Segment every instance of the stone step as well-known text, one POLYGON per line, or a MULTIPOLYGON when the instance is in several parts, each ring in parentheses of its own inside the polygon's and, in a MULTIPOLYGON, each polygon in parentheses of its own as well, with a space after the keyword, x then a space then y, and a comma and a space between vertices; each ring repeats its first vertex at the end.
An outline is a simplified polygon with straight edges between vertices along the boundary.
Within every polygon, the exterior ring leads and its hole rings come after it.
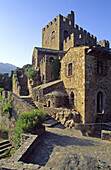
POLYGON ((52 119, 51 116, 47 115, 46 114, 45 121, 48 120, 52 119))
POLYGON ((44 120, 46 121, 42 124, 46 127, 54 127, 54 126, 59 124, 61 123, 53 119, 48 119, 50 120, 44 120))
POLYGON ((0 145, 0 150, 1 150, 8 147, 13 146, 9 143, 8 143, 6 144, 5 144, 1 146, 0 145))
POLYGON ((9 144, 9 141, 8 140, 4 140, 0 142, 0 148, 2 145, 9 144))
POLYGON ((7 150, 13 147, 11 146, 7 147, 3 149, 0 149, 0 156, 2 154, 7 150))

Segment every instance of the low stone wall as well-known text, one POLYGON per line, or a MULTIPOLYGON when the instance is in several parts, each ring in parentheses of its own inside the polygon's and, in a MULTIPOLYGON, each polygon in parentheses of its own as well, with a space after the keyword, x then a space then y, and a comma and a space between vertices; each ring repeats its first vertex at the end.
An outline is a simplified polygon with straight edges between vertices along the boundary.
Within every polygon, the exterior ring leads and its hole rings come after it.
MULTIPOLYGON (((18 117, 18 115, 22 114, 20 113, 31 111, 33 108, 34 110, 34 107, 30 105, 22 99, 15 94, 11 92, 9 92, 3 91, 2 94, 2 99, 4 100, 8 99, 8 96, 10 96, 11 103, 13 108, 12 107, 12 112, 10 118, 7 114, 3 113, 5 114, 2 114, 3 109, 4 108, 0 109, 0 127, 5 128, 7 128, 11 130, 11 131, 8 136, 11 144, 13 145, 13 129, 15 129, 18 117)), ((5 105, 4 106, 5 108, 5 105)))
POLYGON ((22 134, 22 143, 23 143, 22 145, 14 154, 9 160, 3 159, 0 161, 0 166, 1 170, 3 168, 10 170, 11 169, 18 169, 16 170, 21 169, 21 170, 25 169, 25 168, 30 170, 31 169, 35 170, 40 168, 40 166, 36 164, 36 165, 32 164, 28 164, 23 162, 23 160, 24 162, 31 153, 35 147, 38 143, 38 135, 24 134, 22 134))
POLYGON ((22 99, 15 94, 11 92, 9 92, 3 91, 2 94, 2 100, 4 100, 8 99, 9 95, 10 97, 11 102, 13 109, 12 107, 12 112, 10 117, 4 113, 3 115, 2 112, 3 107, 0 111, 0 126, 8 128, 13 129, 15 128, 18 116, 19 115, 24 112, 27 112, 32 110, 33 108, 34 110, 34 107, 30 105, 22 99))

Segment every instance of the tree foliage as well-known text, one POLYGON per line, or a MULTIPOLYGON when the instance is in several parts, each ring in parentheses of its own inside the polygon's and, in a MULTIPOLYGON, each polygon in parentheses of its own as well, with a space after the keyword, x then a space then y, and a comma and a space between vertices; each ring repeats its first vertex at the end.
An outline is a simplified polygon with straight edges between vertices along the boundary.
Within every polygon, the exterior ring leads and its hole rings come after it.
POLYGON ((33 68, 30 68, 26 70, 25 73, 28 78, 36 81, 37 80, 39 79, 39 75, 38 71, 33 68))

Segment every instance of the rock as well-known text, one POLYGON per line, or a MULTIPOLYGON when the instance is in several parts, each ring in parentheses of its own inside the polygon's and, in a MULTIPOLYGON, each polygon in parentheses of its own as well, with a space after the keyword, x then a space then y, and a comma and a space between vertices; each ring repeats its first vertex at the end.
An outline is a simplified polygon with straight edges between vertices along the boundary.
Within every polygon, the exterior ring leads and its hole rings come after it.
POLYGON ((103 130, 102 129, 101 136, 102 141, 103 140, 107 140, 111 141, 111 131, 103 130))
POLYGON ((68 117, 68 121, 69 120, 73 118, 73 114, 71 113, 69 113, 68 117))
POLYGON ((64 125, 65 125, 67 119, 65 118, 64 117, 61 121, 61 124, 64 125))
POLYGON ((70 128, 74 127, 75 124, 73 118, 72 120, 70 120, 69 128, 70 126, 70 128))
POLYGON ((68 120, 67 122, 66 120, 65 127, 69 127, 69 125, 71 122, 71 120, 68 120))

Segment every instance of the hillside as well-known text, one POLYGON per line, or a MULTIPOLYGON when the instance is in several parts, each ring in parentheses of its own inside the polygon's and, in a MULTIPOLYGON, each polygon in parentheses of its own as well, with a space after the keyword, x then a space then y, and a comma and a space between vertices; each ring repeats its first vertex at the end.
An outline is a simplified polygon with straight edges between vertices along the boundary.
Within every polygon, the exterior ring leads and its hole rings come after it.
POLYGON ((11 71, 16 69, 16 66, 13 65, 8 63, 0 63, 0 73, 7 73, 11 74, 11 71))

